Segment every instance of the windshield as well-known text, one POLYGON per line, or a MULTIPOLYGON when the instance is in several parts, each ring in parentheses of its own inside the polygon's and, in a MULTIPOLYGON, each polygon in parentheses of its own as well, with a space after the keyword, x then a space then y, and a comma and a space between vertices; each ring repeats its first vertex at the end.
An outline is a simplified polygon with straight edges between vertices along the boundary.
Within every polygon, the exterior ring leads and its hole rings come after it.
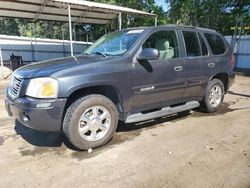
POLYGON ((85 51, 85 54, 89 55, 92 54, 100 54, 106 56, 112 55, 110 56, 122 55, 128 51, 144 30, 142 29, 138 29, 140 30, 132 30, 120 31, 112 33, 107 34, 100 38, 85 51))

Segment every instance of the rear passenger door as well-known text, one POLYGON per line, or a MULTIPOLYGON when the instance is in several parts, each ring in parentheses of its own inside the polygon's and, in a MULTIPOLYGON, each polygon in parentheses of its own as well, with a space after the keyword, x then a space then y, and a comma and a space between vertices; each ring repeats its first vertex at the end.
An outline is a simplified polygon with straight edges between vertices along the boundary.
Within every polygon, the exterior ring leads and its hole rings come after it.
POLYGON ((204 61, 208 61, 208 50, 201 35, 197 32, 193 30, 182 30, 181 33, 183 39, 183 43, 185 51, 185 61, 184 66, 186 81, 186 86, 184 94, 184 97, 188 100, 186 101, 195 100, 201 100, 201 99, 204 94, 204 87, 205 77, 203 71, 203 65, 204 61))
POLYGON ((213 76, 218 73, 220 72, 224 72, 225 70, 224 66, 226 66, 226 62, 229 62, 229 59, 224 55, 226 52, 226 47, 224 42, 219 35, 218 35, 214 33, 204 33, 204 36, 207 41, 207 43, 209 47, 210 53, 209 60, 205 62, 203 62, 204 75, 206 75, 207 81, 213 76))

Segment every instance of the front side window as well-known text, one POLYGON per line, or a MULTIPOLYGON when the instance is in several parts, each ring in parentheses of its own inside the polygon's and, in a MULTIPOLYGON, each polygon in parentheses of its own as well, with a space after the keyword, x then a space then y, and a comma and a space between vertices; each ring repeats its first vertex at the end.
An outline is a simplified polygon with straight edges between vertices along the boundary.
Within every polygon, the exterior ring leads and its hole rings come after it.
POLYGON ((190 31, 182 31, 185 43, 186 51, 187 56, 190 57, 201 56, 201 52, 199 43, 198 38, 196 32, 190 31))
POLYGON ((142 46, 142 48, 154 48, 160 51, 160 55, 159 59, 171 59, 179 57, 179 49, 178 42, 176 34, 177 33, 173 30, 162 30, 164 31, 159 31, 154 33, 146 40, 142 46))
POLYGON ((218 36, 213 34, 206 33, 204 34, 209 44, 213 54, 215 55, 224 54, 224 53, 226 50, 225 44, 223 40, 218 36))
POLYGON ((145 30, 141 29, 137 29, 139 30, 132 30, 120 31, 112 33, 105 35, 99 39, 93 44, 85 51, 85 54, 102 54, 108 56, 122 55, 128 51, 139 37, 142 33, 145 30))

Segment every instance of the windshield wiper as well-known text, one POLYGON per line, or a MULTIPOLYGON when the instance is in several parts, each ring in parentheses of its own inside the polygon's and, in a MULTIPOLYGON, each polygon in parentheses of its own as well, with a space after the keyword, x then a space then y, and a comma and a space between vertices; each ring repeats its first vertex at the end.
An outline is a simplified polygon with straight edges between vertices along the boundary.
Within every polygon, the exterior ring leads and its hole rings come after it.
POLYGON ((102 52, 95 52, 95 54, 100 55, 104 56, 102 57, 107 57, 107 54, 106 54, 102 52))
POLYGON ((83 55, 92 55, 89 53, 85 53, 84 51, 83 55))

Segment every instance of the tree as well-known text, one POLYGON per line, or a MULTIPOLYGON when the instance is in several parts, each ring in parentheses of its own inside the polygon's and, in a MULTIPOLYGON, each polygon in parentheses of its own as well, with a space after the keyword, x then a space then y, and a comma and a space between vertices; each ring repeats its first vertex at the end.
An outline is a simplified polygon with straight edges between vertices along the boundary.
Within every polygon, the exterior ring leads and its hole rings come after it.
POLYGON ((250 0, 166 0, 166 3, 169 3, 171 8, 168 13, 171 22, 178 24, 183 24, 197 26, 205 27, 217 30, 223 34, 228 35, 234 33, 230 28, 236 24, 237 19, 242 18, 243 22, 246 26, 250 24, 250 0))
POLYGON ((20 34, 19 32, 18 25, 15 19, 9 18, 5 18, 7 19, 0 19, 0 34, 10 35, 19 36, 20 34))

